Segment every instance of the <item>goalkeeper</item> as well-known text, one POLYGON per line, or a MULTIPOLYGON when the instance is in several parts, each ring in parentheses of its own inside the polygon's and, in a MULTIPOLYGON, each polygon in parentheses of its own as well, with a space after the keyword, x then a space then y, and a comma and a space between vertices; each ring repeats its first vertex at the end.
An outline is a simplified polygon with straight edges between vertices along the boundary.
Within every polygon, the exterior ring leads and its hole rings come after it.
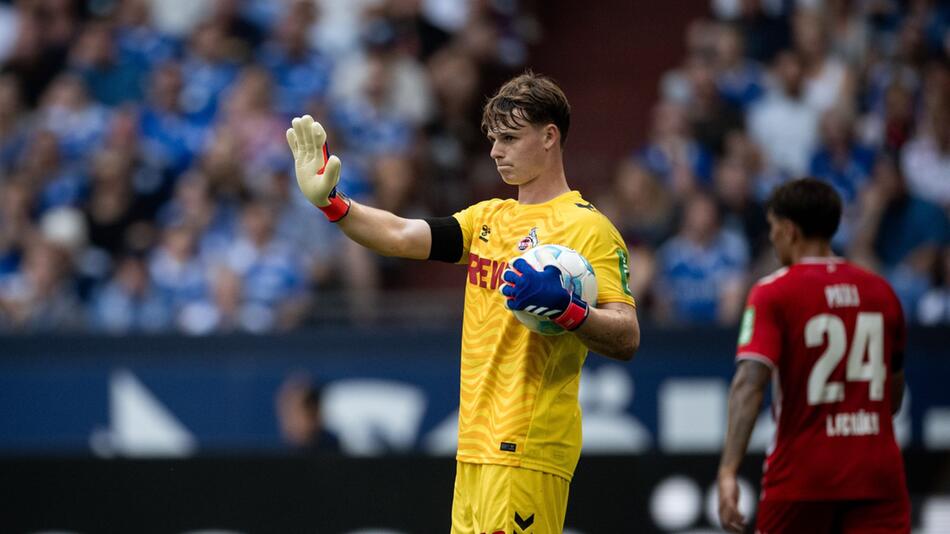
POLYGON ((342 161, 328 152, 325 129, 308 115, 294 119, 286 137, 295 158, 297 182, 303 194, 352 240, 383 255, 468 264, 461 348, 461 376, 457 468, 452 515, 452 534, 509 532, 560 533, 563 528, 570 482, 581 451, 581 417, 578 394, 580 372, 588 350, 619 360, 631 360, 639 345, 639 326, 629 285, 628 248, 611 222, 568 185, 561 156, 570 125, 570 108, 564 93, 551 79, 528 72, 507 82, 485 105, 481 126, 493 145, 490 154, 504 183, 518 187, 517 199, 484 201, 444 218, 408 219, 352 201, 338 186, 342 161), (538 244, 557 244, 575 249, 590 261, 598 280, 597 308, 562 287, 556 266, 536 271, 521 260, 502 275, 508 261, 538 244), (508 310, 544 309, 545 315, 570 332, 560 336, 544 337, 525 328, 508 310))

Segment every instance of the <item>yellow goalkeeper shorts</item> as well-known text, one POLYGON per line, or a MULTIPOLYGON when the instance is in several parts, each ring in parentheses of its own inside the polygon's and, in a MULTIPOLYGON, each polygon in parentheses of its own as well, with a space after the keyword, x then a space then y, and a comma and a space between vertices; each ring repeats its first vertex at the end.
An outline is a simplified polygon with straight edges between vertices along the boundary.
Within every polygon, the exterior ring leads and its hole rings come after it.
POLYGON ((457 462, 457 473, 455 482, 451 534, 558 534, 562 533, 568 498, 569 481, 557 475, 518 467, 457 462))

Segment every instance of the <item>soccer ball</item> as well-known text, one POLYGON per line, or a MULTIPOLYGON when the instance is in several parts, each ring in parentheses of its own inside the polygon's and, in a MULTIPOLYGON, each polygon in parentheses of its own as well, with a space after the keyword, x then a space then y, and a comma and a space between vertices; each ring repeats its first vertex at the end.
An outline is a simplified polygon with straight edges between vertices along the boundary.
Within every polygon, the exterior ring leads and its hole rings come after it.
MULTIPOLYGON (((563 286, 573 293, 578 295, 591 306, 595 306, 597 297, 597 282, 594 270, 586 258, 573 249, 558 245, 549 244, 538 246, 528 250, 519 257, 536 269, 541 271, 544 267, 539 252, 544 257, 549 253, 555 260, 554 264, 561 272, 561 281, 563 286)), ((552 321, 524 311, 513 310, 515 317, 531 331, 544 335, 559 335, 565 333, 564 329, 552 321)), ((518 258, 510 260, 509 265, 513 264, 518 258)))

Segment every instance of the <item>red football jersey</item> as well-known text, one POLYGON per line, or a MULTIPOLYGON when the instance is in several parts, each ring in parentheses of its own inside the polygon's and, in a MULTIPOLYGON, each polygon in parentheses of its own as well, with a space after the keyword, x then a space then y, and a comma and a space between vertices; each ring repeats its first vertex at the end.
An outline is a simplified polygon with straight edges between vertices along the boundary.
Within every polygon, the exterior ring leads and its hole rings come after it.
POLYGON ((884 279, 837 258, 813 258, 778 271, 758 282, 750 292, 739 336, 737 359, 754 359, 772 367, 772 411, 777 424, 776 434, 765 463, 762 485, 763 498, 797 500, 864 499, 892 498, 907 495, 902 457, 894 436, 891 412, 890 374, 901 369, 905 338, 905 325, 899 300, 884 279))

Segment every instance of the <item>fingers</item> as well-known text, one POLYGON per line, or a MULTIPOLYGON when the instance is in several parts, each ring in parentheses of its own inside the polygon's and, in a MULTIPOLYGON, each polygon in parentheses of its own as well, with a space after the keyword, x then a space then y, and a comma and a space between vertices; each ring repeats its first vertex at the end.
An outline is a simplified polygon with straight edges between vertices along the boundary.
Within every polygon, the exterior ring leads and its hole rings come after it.
POLYGON ((515 286, 511 284, 504 284, 501 291, 503 295, 510 299, 514 298, 515 294, 515 286))
POLYGON ((296 118, 292 120, 292 126, 297 144, 299 157, 306 159, 312 158, 312 151, 310 148, 311 132, 307 120, 308 118, 312 123, 312 118, 307 115, 296 118))
POLYGON ((745 524, 744 519, 740 516, 736 519, 732 520, 726 524, 723 524, 723 527, 730 532, 737 534, 742 534, 745 530, 745 524))
POLYGON ((508 283, 513 284, 520 280, 521 276, 516 272, 510 269, 506 269, 502 276, 503 280, 508 283))
POLYGON ((522 258, 518 258, 511 264, 511 268, 515 271, 520 275, 525 272, 528 272, 529 270, 534 271, 533 267, 525 260, 522 258))
POLYGON ((305 160, 316 159, 319 165, 319 174, 323 174, 330 158, 327 143, 327 134, 323 126, 309 115, 303 115, 292 120, 290 129, 286 132, 288 144, 291 148, 295 159, 301 159, 305 160))
POLYGON ((555 275, 561 277, 562 273, 560 269, 557 265, 548 265, 543 268, 543 272, 551 275, 555 275))
POLYGON ((321 163, 327 162, 325 147, 327 136, 325 129, 319 122, 312 121, 311 131, 314 149, 320 153, 320 155, 323 159, 321 163))
POLYGON ((331 188, 337 185, 340 179, 341 167, 341 160, 336 156, 334 155, 329 157, 323 170, 322 174, 330 183, 331 188))
POLYGON ((286 132, 287 141, 290 148, 295 159, 298 157, 298 149, 296 136, 295 132, 293 128, 289 128, 286 132))
POLYGON ((726 530, 738 534, 743 533, 746 527, 745 520, 735 504, 725 503, 721 503, 719 513, 721 526, 726 530))

